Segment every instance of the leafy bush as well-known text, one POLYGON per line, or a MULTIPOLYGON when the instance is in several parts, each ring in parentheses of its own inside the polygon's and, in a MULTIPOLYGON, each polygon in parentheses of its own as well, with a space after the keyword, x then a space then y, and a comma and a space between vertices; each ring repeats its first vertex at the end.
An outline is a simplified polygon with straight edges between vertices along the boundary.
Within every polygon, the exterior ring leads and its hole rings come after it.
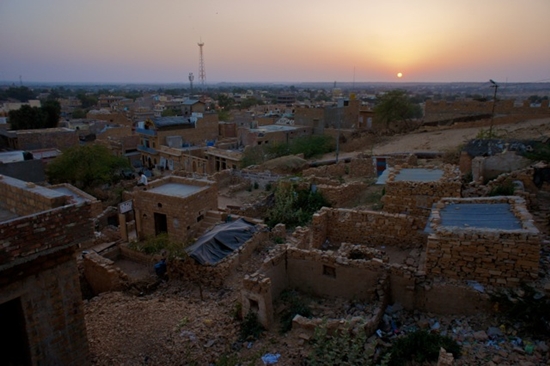
POLYGON ((328 334, 326 323, 315 329, 313 340, 313 347, 312 351, 308 357, 308 365, 316 366, 343 365, 371 365, 372 352, 369 352, 366 347, 367 337, 364 329, 361 329, 354 335, 348 325, 343 330, 332 335, 328 334))
POLYGON ((507 180, 500 185, 493 187, 489 193, 488 196, 504 196, 513 195, 515 190, 515 186, 511 180, 507 180))
POLYGON ((131 242, 128 246, 132 249, 151 255, 156 254, 166 253, 166 256, 170 258, 184 257, 187 255, 184 249, 187 246, 186 243, 176 241, 170 238, 167 233, 162 233, 154 237, 147 238, 143 241, 139 242, 131 242))
POLYGON ((404 337, 400 338, 395 341, 387 352, 391 353, 388 364, 390 366, 400 366, 405 365, 412 361, 420 363, 437 361, 439 354, 440 348, 444 348, 448 352, 452 353, 455 358, 459 357, 461 350, 461 346, 455 341, 449 337, 431 333, 421 330, 409 334, 404 337))
POLYGON ((546 144, 541 143, 537 143, 532 146, 533 147, 532 151, 527 152, 523 154, 526 157, 531 160, 536 161, 542 161, 548 163, 550 162, 550 146, 546 144))
POLYGON ((267 212, 266 223, 270 228, 281 222, 290 227, 301 226, 307 224, 311 220, 313 213, 324 206, 329 207, 330 205, 318 191, 314 192, 310 190, 296 190, 293 184, 279 184, 275 192, 275 205, 267 212))
POLYGON ((292 321, 295 316, 300 315, 309 318, 312 316, 312 312, 308 305, 300 299, 297 292, 292 290, 285 290, 281 295, 281 300, 289 307, 282 313, 280 321, 281 325, 280 329, 281 333, 285 333, 291 330, 292 326, 292 321))
POLYGON ((249 311, 241 324, 240 339, 244 341, 249 340, 254 340, 258 339, 261 335, 263 333, 264 329, 260 322, 258 320, 257 315, 254 311, 249 311))

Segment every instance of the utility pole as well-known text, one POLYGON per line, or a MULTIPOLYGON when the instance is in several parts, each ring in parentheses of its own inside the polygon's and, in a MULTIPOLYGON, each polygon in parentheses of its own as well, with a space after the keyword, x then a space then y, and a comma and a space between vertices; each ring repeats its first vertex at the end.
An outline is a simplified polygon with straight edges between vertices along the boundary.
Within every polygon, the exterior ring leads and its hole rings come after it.
POLYGON ((494 89, 493 103, 492 108, 491 119, 489 131, 489 138, 492 138, 493 136, 493 131, 492 133, 493 128, 494 116, 495 112, 496 102, 497 91, 499 86, 496 82, 491 79, 490 78, 491 85, 494 89))

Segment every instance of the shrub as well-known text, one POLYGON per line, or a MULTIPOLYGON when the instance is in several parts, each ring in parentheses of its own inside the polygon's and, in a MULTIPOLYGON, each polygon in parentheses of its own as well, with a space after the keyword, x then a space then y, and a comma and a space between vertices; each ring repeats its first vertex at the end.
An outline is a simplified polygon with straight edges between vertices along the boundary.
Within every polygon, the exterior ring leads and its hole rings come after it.
POLYGON ((311 220, 313 213, 320 209, 322 206, 330 206, 319 191, 313 192, 309 189, 301 190, 296 190, 293 184, 283 185, 278 186, 275 192, 275 203, 273 207, 268 210, 265 221, 268 226, 272 227, 279 223, 283 223, 289 227, 293 227, 305 225, 311 220))
POLYGON ((249 311, 241 324, 240 339, 244 341, 249 340, 255 340, 259 338, 264 331, 263 327, 258 320, 256 312, 249 311))
POLYGON ((258 189, 259 187, 259 186, 258 182, 254 182, 254 186, 253 184, 254 189, 258 189))
POLYGON ((322 324, 316 328, 314 332, 312 352, 308 356, 309 365, 315 366, 344 365, 371 365, 372 350, 370 353, 366 348, 367 337, 365 331, 361 327, 354 335, 348 325, 342 330, 332 335, 328 334, 326 324, 322 324))
POLYGON ((300 315, 309 318, 312 316, 312 312, 308 305, 300 299, 297 292, 292 290, 286 290, 281 295, 281 299, 284 303, 288 305, 288 308, 282 313, 280 321, 281 325, 280 329, 281 333, 285 333, 291 330, 292 326, 292 321, 295 316, 300 315))
POLYGON ((129 244, 129 248, 151 255, 157 254, 166 253, 166 256, 170 258, 185 257, 187 254, 184 249, 187 246, 186 243, 176 241, 169 237, 168 233, 162 233, 156 236, 147 238, 143 241, 139 242, 133 242, 129 244))
POLYGON ((440 348, 444 348, 448 352, 452 353, 455 358, 459 357, 461 350, 460 345, 455 341, 449 337, 431 333, 421 330, 409 334, 396 340, 388 351, 390 353, 388 366, 398 366, 405 365, 411 361, 420 363, 437 361, 439 354, 440 348))
POLYGON ((501 184, 492 188, 488 195, 489 196, 504 196, 513 195, 515 190, 515 186, 511 180, 507 180, 501 184))

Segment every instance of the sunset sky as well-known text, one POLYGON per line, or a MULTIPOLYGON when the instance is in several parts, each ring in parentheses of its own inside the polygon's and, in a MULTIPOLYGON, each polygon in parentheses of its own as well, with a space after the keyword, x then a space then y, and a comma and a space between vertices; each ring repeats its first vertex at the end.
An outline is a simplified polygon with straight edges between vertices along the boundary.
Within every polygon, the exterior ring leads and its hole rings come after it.
POLYGON ((396 81, 421 82, 484 81, 490 79, 513 82, 550 81, 550 0, 383 0, 74 0, 0 0, 0 81, 18 81, 20 76, 27 82, 188 82, 188 73, 193 72, 198 83, 199 65, 199 40, 203 40, 207 83, 226 82, 306 82, 316 81, 363 82, 396 81))

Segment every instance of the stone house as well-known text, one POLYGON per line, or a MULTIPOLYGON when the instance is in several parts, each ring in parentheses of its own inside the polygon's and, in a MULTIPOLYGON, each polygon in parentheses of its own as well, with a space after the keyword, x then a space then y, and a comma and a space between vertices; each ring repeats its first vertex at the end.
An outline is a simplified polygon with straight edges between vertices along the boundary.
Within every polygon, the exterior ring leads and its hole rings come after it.
POLYGON ((0 285, 0 350, 4 364, 85 365, 90 364, 78 270, 75 257, 75 249, 94 239, 93 223, 90 218, 93 203, 88 200, 77 201, 65 192, 48 189, 2 175, 0 180, 0 285))
POLYGON ((191 179, 175 176, 168 176, 149 183, 143 190, 140 186, 134 189, 133 195, 137 234, 140 239, 157 236, 161 233, 165 233, 181 242, 198 234, 201 223, 208 211, 217 209, 217 182, 200 179, 191 179))

